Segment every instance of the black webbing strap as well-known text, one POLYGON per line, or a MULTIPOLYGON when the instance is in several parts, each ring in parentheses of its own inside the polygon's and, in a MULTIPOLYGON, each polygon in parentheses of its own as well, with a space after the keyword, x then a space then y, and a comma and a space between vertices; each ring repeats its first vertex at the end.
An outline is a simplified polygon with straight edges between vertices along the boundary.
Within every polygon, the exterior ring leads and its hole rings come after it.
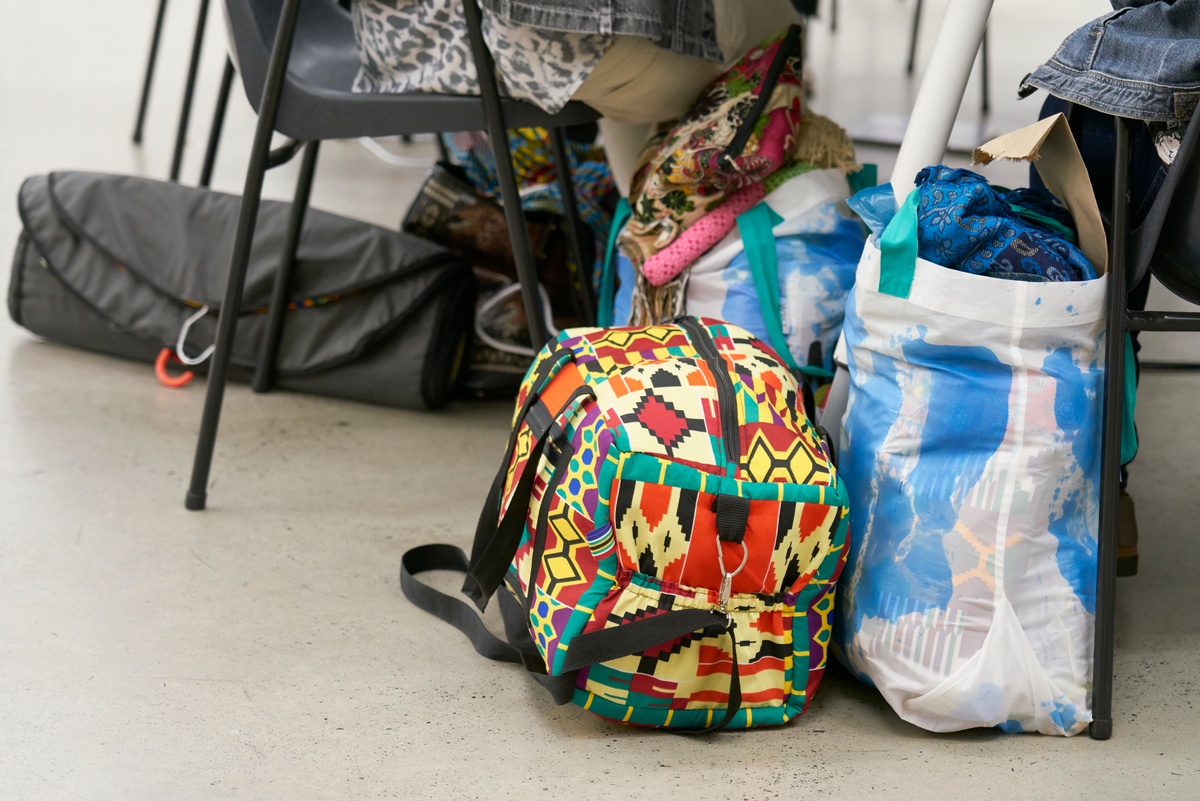
MULTIPOLYGON (((486 532, 482 527, 486 518, 491 519, 491 498, 476 534, 476 543, 462 591, 482 610, 503 580, 519 545, 526 521, 526 516, 542 454, 554 428, 550 424, 538 437, 532 446, 505 513, 481 547, 480 540, 485 538, 486 532)), ((577 388, 563 404, 564 409, 580 397, 593 395, 592 389, 585 385, 577 388)), ((499 493, 496 494, 495 509, 499 507, 499 493)))
POLYGON ((695 733, 711 732, 726 727, 740 708, 742 699, 734 627, 726 627, 727 618, 719 612, 694 609, 678 610, 635 621, 621 626, 580 635, 572 640, 560 675, 548 676, 544 662, 529 633, 527 612, 524 604, 507 592, 500 594, 500 610, 508 643, 488 631, 477 611, 465 602, 422 583, 415 577, 420 573, 433 570, 467 571, 467 558, 460 548, 446 544, 428 544, 411 549, 402 556, 400 574, 400 584, 405 597, 416 606, 451 624, 466 635, 478 653, 494 661, 522 664, 533 677, 549 691, 554 701, 561 705, 571 701, 575 692, 575 671, 580 668, 644 651, 697 631, 713 636, 725 631, 729 635, 732 666, 726 713, 720 721, 695 733))
POLYGON ((500 501, 508 469, 521 427, 533 406, 537 401, 544 384, 569 350, 561 349, 545 359, 531 383, 531 390, 515 416, 515 422, 507 445, 504 451, 505 455, 487 495, 477 526, 470 563, 474 563, 495 533, 498 524, 500 501))
MULTIPOLYGON (((500 492, 496 492, 495 504, 489 492, 488 507, 481 517, 472 556, 462 590, 480 610, 484 610, 491 597, 503 579, 519 544, 529 500, 543 449, 550 436, 550 427, 546 427, 531 446, 525 466, 519 477, 504 518, 499 518, 500 492), (483 527, 492 520, 498 520, 489 531, 483 527)), ((504 480, 502 476, 497 490, 503 491, 504 480)))
POLYGON ((478 653, 494 661, 522 664, 550 693, 557 704, 566 704, 572 699, 575 689, 575 675, 547 676, 544 662, 529 633, 527 616, 521 604, 507 592, 500 595, 500 610, 509 642, 502 640, 488 631, 477 611, 463 601, 426 585, 415 578, 416 574, 432 570, 449 570, 466 573, 468 559, 460 548, 446 544, 431 544, 414 548, 406 552, 401 560, 400 581, 403 593, 414 605, 450 623, 466 635, 478 653))
POLYGON ((552 458, 553 471, 548 481, 542 501, 539 505, 538 517, 532 534, 533 544, 528 585, 531 589, 527 601, 527 611, 531 614, 536 594, 532 589, 537 586, 545 551, 546 538, 549 525, 550 500, 567 474, 567 467, 575 453, 565 430, 560 430, 550 443, 550 454, 552 458))
POLYGON ((414 578, 417 574, 432 570, 449 570, 466 573, 467 558, 459 547, 446 544, 428 544, 408 550, 402 557, 399 582, 406 598, 420 608, 452 624, 467 636, 479 654, 496 661, 522 663, 522 657, 516 648, 495 636, 485 627, 478 613, 465 602, 426 585, 414 578))
POLYGON ((699 609, 681 609, 650 616, 616 626, 578 635, 570 640, 563 664, 564 672, 642 652, 700 630, 706 630, 714 626, 724 629, 726 617, 718 612, 699 609))
POLYGON ((571 673, 580 668, 642 652, 700 630, 707 636, 716 636, 723 632, 729 635, 732 664, 727 709, 722 719, 710 726, 694 731, 698 733, 714 731, 725 727, 736 716, 742 702, 734 626, 730 624, 726 615, 717 611, 697 609, 681 609, 637 620, 614 627, 578 635, 570 641, 562 667, 563 673, 571 673))
POLYGON ((739 663, 736 648, 735 626, 731 624, 726 630, 729 637, 730 652, 732 661, 730 683, 728 694, 728 703, 726 713, 720 721, 708 727, 699 730, 699 734, 722 729, 730 723, 741 707, 742 695, 740 684, 739 663))
POLYGON ((508 592, 501 592, 498 597, 501 615, 509 641, 522 655, 524 664, 530 675, 549 691, 556 704, 562 705, 570 702, 575 695, 575 672, 569 671, 557 676, 548 675, 545 662, 532 639, 529 627, 530 620, 525 604, 508 592))
POLYGON ((750 500, 744 497, 724 494, 718 494, 715 498, 712 508, 716 517, 716 526, 720 541, 725 542, 743 543, 747 527, 750 508, 750 500))

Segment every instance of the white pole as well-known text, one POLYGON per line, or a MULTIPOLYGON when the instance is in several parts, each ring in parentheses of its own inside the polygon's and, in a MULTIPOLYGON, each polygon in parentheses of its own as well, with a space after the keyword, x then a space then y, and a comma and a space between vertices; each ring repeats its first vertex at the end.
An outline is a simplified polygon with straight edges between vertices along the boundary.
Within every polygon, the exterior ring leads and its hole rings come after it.
POLYGON ((922 169, 942 161, 992 6, 994 0, 948 0, 947 5, 898 155, 891 181, 898 205, 902 203, 912 189, 916 174, 922 169))

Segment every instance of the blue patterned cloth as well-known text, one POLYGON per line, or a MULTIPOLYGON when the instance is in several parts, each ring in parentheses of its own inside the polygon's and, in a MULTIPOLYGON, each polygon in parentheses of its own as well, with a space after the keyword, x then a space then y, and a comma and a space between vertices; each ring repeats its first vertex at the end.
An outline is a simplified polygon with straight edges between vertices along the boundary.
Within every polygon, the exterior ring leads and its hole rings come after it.
POLYGON ((986 276, 1025 281, 1079 281, 1096 279, 1096 269, 1079 249, 1070 214, 1054 196, 1046 190, 1023 188, 1008 190, 990 185, 984 177, 968 170, 940 165, 923 169, 914 180, 919 193, 918 216, 918 252, 920 257, 947 267, 986 276))

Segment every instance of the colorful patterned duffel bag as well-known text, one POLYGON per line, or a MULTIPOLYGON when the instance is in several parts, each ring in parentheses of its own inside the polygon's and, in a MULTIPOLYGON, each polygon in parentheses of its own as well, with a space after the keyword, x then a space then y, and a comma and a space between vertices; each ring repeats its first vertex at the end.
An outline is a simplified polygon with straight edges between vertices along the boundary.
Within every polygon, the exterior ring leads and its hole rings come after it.
POLYGON ((836 580, 846 559, 847 497, 825 444, 804 414, 794 378, 770 349, 741 328, 710 320, 685 317, 676 324, 642 328, 572 329, 543 350, 522 387, 507 454, 487 500, 469 562, 456 547, 433 544, 406 553, 401 579, 408 598, 466 631, 481 654, 522 663, 563 703, 570 701, 615 722, 696 730, 782 724, 805 710, 824 670, 836 580), (413 575, 428 569, 466 570, 465 592, 481 610, 498 588, 508 643, 491 636, 468 606, 417 581, 413 575))

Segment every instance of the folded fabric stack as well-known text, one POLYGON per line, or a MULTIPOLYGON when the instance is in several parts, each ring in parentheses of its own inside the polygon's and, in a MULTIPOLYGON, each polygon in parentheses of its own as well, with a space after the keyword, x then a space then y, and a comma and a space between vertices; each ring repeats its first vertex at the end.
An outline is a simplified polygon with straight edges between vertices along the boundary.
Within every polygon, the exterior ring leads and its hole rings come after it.
POLYGON ((739 189, 758 182, 781 167, 794 144, 801 118, 802 92, 798 38, 789 32, 755 48, 707 88, 683 120, 676 124, 662 141, 653 143, 643 155, 644 163, 634 176, 630 197, 633 215, 618 244, 638 266, 676 240, 688 226, 717 207, 739 189), (735 139, 741 139, 740 148, 734 149, 735 139))
POLYGON ((791 160, 800 128, 802 114, 801 29, 795 25, 781 35, 757 47, 708 87, 688 114, 659 142, 654 142, 643 156, 643 164, 634 177, 630 198, 632 215, 616 244, 638 269, 647 315, 638 322, 655 322, 682 314, 683 295, 678 280, 685 267, 724 236, 733 226, 736 215, 756 204, 764 196, 762 181, 791 160), (699 222, 723 207, 719 215, 685 238, 685 234, 699 222))
POLYGON ((736 229, 738 216, 756 205, 786 182, 814 170, 837 169, 848 175, 862 168, 855 160, 853 144, 843 129, 827 118, 809 112, 799 125, 797 133, 778 168, 758 179, 739 188, 701 214, 691 216, 687 223, 679 225, 672 240, 663 247, 645 256, 653 247, 646 247, 647 239, 637 235, 637 204, 641 198, 633 198, 634 215, 618 239, 618 245, 636 268, 636 279, 631 306, 630 324, 647 324, 669 320, 685 312, 685 286, 690 267, 736 229), (634 255, 624 243, 636 242, 634 255), (638 263, 636 255, 643 255, 643 260, 638 263))

